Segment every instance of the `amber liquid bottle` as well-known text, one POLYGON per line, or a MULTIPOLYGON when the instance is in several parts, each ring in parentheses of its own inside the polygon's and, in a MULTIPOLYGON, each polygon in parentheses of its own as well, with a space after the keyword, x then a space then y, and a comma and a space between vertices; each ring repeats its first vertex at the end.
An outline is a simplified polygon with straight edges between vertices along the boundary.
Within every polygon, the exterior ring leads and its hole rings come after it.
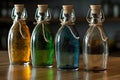
POLYGON ((14 21, 13 20, 13 24, 11 28, 10 29, 8 37, 8 49, 10 64, 26 64, 30 62, 30 34, 28 26, 26 25, 26 21, 25 21, 27 14, 26 16, 26 11, 23 4, 16 4, 18 5, 14 5, 14 7, 12 11, 12 15, 11 16, 14 21))

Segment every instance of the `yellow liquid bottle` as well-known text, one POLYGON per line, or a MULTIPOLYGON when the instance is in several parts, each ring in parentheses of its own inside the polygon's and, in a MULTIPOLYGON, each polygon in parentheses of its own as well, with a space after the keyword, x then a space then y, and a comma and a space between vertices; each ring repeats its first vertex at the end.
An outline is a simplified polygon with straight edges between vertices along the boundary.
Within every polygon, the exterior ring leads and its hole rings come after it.
POLYGON ((25 22, 26 16, 26 11, 23 4, 18 4, 16 5, 15 5, 12 11, 12 19, 14 20, 13 23, 12 27, 10 29, 8 37, 8 49, 10 64, 26 64, 30 62, 30 32, 28 26, 26 24, 26 20, 25 22))

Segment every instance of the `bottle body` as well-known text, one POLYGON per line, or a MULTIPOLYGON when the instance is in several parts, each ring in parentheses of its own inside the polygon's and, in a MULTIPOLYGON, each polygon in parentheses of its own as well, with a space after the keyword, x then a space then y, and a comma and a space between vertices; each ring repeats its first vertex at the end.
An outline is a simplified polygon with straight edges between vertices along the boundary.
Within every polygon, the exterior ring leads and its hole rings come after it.
MULTIPOLYGON (((72 33, 71 32, 69 28, 71 27, 65 25, 59 29, 57 35, 56 33, 55 44, 55 49, 56 55, 57 67, 58 69, 69 70, 78 70, 79 66, 79 59, 80 55, 79 57, 80 53, 80 43, 79 39, 74 38, 72 33)), ((73 34, 77 35, 75 36, 78 36, 78 33, 77 32, 73 34)))
POLYGON ((31 40, 31 44, 32 56, 32 65, 35 67, 52 67, 53 66, 53 62, 54 50, 54 46, 53 37, 49 28, 48 29, 48 24, 45 24, 41 25, 43 24, 38 24, 40 25, 37 25, 33 31, 31 40), (46 40, 45 42, 45 38, 49 41, 47 42, 46 40), (42 26, 44 25, 44 27, 42 26))
POLYGON ((16 22, 15 25, 14 23, 9 32, 8 39, 8 48, 9 54, 10 64, 23 64, 31 62, 30 61, 30 34, 28 26, 27 26, 25 21, 20 21, 20 22, 16 22), (22 25, 20 27, 19 23, 22 25))
POLYGON ((83 56, 84 60, 85 70, 106 70, 107 68, 108 51, 108 41, 106 40, 104 40, 104 36, 106 36, 104 32, 103 32, 101 28, 103 27, 99 27, 99 28, 91 26, 88 30, 83 40, 83 56))

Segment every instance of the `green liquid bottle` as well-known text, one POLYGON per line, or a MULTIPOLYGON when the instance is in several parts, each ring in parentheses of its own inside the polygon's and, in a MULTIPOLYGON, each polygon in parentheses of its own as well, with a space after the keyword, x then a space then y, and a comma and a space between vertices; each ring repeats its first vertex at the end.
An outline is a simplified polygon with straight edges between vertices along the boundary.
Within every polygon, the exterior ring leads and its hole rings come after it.
POLYGON ((35 17, 37 21, 37 24, 32 33, 31 42, 31 49, 32 59, 32 63, 33 67, 52 67, 53 63, 54 48, 54 44, 53 37, 49 28, 48 22, 47 22, 51 16, 50 15, 48 7, 47 9, 48 5, 38 5, 38 8, 37 8, 35 17))

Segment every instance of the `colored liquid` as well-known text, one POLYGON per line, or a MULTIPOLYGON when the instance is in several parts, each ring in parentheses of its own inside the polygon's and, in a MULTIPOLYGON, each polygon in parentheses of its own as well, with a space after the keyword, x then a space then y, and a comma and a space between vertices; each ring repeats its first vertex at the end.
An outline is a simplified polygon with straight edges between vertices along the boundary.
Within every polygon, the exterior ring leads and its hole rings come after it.
POLYGON ((22 37, 19 30, 20 29, 18 24, 15 24, 10 30, 8 38, 8 47, 10 63, 13 64, 20 64, 29 63, 30 61, 30 35, 29 30, 25 23, 26 22, 21 22, 21 28, 22 34, 23 34, 25 38, 22 37))
MULTIPOLYGON (((56 60, 57 58, 56 62, 57 60, 57 65, 58 69, 67 69, 65 70, 74 69, 78 69, 79 65, 79 61, 80 49, 80 43, 79 39, 75 39, 68 28, 69 27, 64 26, 61 31, 60 30, 56 36, 55 42, 56 44, 55 43, 56 51, 56 60)), ((77 34, 78 37, 78 34, 76 33, 74 33, 76 35, 77 34)))
POLYGON ((52 67, 53 63, 54 49, 54 45, 53 38, 49 29, 46 23, 44 26, 45 36, 48 41, 49 42, 46 42, 44 36, 43 35, 43 31, 41 23, 40 25, 36 26, 36 27, 33 32, 32 34, 31 43, 32 57, 32 65, 35 67, 39 67, 37 66, 44 67, 52 67))

